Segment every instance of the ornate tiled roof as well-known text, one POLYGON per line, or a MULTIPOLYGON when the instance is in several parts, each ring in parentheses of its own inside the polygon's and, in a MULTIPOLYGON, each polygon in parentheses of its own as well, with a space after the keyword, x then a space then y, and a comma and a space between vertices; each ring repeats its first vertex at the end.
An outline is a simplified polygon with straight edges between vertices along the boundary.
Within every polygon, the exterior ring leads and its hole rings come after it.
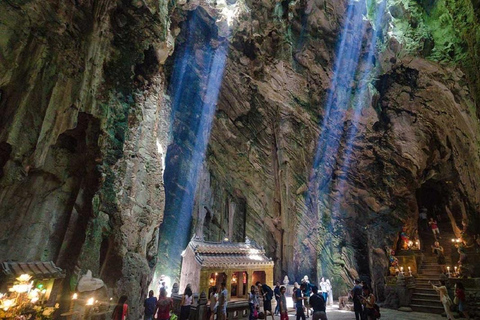
POLYGON ((265 255, 265 249, 248 240, 244 243, 222 242, 210 242, 197 239, 192 239, 188 245, 195 255, 196 260, 204 267, 213 267, 232 268, 265 265, 274 265, 273 261, 265 255))
POLYGON ((36 278, 64 278, 65 274, 63 273, 62 269, 58 268, 52 261, 46 262, 39 261, 31 262, 12 262, 8 261, 0 264, 1 267, 0 270, 4 275, 8 276, 17 277, 23 274, 28 274, 36 278))

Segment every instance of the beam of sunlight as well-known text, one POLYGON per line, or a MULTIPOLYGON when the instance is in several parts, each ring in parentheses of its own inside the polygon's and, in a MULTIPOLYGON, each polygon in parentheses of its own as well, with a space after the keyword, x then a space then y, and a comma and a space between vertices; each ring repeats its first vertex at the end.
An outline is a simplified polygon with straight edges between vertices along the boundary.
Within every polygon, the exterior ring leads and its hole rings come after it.
MULTIPOLYGON (((376 70, 374 61, 377 47, 377 38, 375 35, 375 31, 379 29, 383 22, 384 12, 386 8, 386 0, 384 0, 376 7, 376 18, 373 26, 374 30, 372 31, 373 35, 367 50, 367 56, 364 60, 364 69, 358 82, 359 89, 353 98, 353 115, 351 119, 351 124, 348 129, 345 141, 345 148, 343 152, 343 159, 341 172, 347 173, 350 168, 354 143, 358 130, 358 125, 363 108, 368 107, 369 99, 369 94, 368 85, 370 81, 374 79, 378 72, 378 68, 376 70)), ((347 179, 339 179, 339 185, 337 189, 341 192, 345 189, 347 179)), ((334 210, 340 210, 338 201, 335 205, 334 210)))
MULTIPOLYGON (((170 85, 172 100, 173 126, 172 130, 173 142, 169 147, 167 151, 166 167, 164 176, 166 195, 164 220, 159 229, 159 235, 157 263, 154 279, 157 279, 162 275, 170 276, 173 280, 178 277, 181 260, 181 253, 185 248, 189 240, 195 192, 200 169, 204 160, 224 71, 227 55, 227 44, 225 40, 218 46, 212 45, 211 39, 215 37, 212 26, 207 24, 193 11, 187 22, 186 30, 187 34, 185 43, 178 50, 173 67, 170 85), (203 43, 198 41, 199 34, 203 37, 203 43)), ((159 284, 154 280, 150 287, 154 290, 158 289, 159 284)))
MULTIPOLYGON (((355 138, 358 132, 358 125, 362 110, 368 102, 368 84, 375 75, 376 70, 374 64, 377 42, 377 36, 375 31, 381 24, 387 0, 375 3, 376 13, 373 23, 374 30, 368 31, 369 22, 365 18, 367 10, 365 1, 349 0, 345 15, 345 22, 338 39, 336 56, 330 88, 327 94, 323 118, 320 124, 321 131, 317 143, 317 147, 313 161, 313 167, 305 200, 307 215, 312 215, 322 222, 325 208, 334 214, 338 214, 341 209, 346 183, 345 175, 350 167, 355 138), (337 198, 328 196, 334 190, 340 194, 337 198), (337 169, 343 177, 334 178, 337 169), (346 122, 349 122, 349 127, 345 129, 346 122), (342 150, 342 141, 346 141, 342 150)), ((334 227, 331 223, 325 227, 330 235, 333 231, 334 227)), ((322 253, 320 253, 320 269, 324 264, 322 257, 322 253)))

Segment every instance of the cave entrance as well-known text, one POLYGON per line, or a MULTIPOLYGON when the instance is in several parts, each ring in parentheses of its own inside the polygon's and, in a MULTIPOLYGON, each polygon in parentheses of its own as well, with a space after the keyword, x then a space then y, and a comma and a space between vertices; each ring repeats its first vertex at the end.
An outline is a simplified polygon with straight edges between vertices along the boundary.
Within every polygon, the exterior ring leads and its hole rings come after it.
MULTIPOLYGON (((445 209, 448 203, 450 196, 448 185, 449 182, 441 181, 427 180, 416 192, 416 198, 419 212, 426 209, 427 215, 427 221, 431 218, 437 220, 441 234, 446 232, 451 234, 452 228, 448 216, 445 209)), ((418 228, 419 236, 421 240, 421 245, 422 249, 429 247, 434 241, 430 227, 419 219, 418 228)))
POLYGON ((448 193, 445 187, 443 182, 428 180, 416 191, 416 198, 419 211, 423 208, 427 208, 427 213, 428 219, 432 217, 440 221, 445 220, 448 218, 444 209, 448 199, 448 193))

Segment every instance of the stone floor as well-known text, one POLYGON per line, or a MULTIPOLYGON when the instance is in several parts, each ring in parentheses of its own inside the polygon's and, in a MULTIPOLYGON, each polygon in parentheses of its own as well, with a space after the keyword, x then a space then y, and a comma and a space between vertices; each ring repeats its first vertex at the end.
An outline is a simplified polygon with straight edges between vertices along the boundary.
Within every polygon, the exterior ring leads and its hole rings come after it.
MULTIPOLYGON (((445 319, 441 315, 425 313, 417 312, 403 312, 389 309, 381 308, 381 320, 436 320, 445 319)), ((327 314, 328 320, 354 320, 355 316, 353 312, 349 311, 339 310, 337 304, 332 307, 327 307, 327 314)), ((289 313, 289 320, 293 320, 296 318, 293 311, 289 313)), ((279 317, 275 317, 275 320, 279 319, 279 317)), ((271 319, 269 316, 267 320, 271 319)), ((311 317, 308 319, 311 320, 311 317)))

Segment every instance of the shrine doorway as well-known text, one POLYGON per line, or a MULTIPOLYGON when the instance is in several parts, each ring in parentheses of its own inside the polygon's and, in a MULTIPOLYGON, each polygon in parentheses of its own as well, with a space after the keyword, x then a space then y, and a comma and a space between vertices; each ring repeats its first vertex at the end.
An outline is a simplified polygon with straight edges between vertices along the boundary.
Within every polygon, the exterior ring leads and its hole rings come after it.
POLYGON ((254 285, 258 282, 265 284, 266 282, 266 275, 265 271, 254 271, 252 277, 252 282, 254 285))

